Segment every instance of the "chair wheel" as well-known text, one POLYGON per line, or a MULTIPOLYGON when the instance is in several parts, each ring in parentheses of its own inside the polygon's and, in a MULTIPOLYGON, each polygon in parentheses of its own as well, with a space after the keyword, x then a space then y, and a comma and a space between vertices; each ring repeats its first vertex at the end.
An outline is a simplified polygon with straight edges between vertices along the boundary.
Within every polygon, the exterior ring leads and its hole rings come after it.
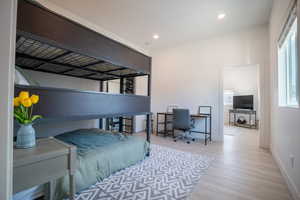
POLYGON ((174 142, 177 142, 177 140, 174 140, 174 142))
POLYGON ((190 144, 190 141, 187 141, 187 144, 190 144))
POLYGON ((195 140, 193 137, 192 141, 194 142, 195 140))

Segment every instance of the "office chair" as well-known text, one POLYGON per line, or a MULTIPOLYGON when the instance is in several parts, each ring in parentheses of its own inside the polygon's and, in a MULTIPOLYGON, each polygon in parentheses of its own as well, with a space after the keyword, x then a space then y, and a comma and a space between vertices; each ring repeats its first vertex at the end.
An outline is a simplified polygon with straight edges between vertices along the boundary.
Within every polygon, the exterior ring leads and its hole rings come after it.
MULTIPOLYGON (((192 134, 191 133, 192 126, 190 113, 188 109, 173 109, 173 130, 174 142, 175 142, 179 139, 186 139, 186 141, 189 145, 190 141, 190 137, 187 136, 192 134), (179 130, 184 132, 185 133, 176 137, 175 136, 174 132, 175 130, 179 130), (187 133, 188 131, 188 135, 187 133)), ((193 139, 192 137, 192 141, 195 141, 194 137, 193 139)))

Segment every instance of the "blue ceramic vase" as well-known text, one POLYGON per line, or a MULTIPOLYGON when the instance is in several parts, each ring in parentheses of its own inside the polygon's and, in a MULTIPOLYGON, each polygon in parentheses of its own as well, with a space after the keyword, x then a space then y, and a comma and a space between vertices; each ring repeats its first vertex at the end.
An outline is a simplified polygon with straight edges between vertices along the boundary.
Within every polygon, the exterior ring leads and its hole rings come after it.
POLYGON ((35 130, 32 125, 33 124, 28 124, 24 125, 22 123, 17 133, 16 149, 17 148, 23 148, 21 149, 31 148, 35 146, 36 144, 35 130))

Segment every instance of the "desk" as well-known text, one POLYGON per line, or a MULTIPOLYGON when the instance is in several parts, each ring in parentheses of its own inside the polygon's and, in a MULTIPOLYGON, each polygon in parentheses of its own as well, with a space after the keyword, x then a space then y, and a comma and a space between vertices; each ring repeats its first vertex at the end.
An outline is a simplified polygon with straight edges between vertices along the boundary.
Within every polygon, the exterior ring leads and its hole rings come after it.
POLYGON ((53 184, 53 180, 57 179, 66 175, 69 175, 70 195, 70 200, 74 199, 75 193, 75 181, 74 176, 76 168, 76 156, 77 154, 75 146, 66 144, 56 139, 52 138, 45 139, 41 139, 37 140, 37 146, 29 149, 14 149, 13 158, 14 156, 13 167, 13 193, 15 193, 28 189, 37 185, 48 183, 48 190, 46 194, 46 200, 52 200, 54 192, 53 184))
MULTIPOLYGON (((168 125, 173 123, 173 113, 159 112, 161 113, 157 113, 157 135, 161 134, 165 135, 163 136, 165 137, 170 135, 174 137, 174 133, 173 129, 168 129, 168 125), (165 121, 160 121, 160 117, 161 115, 164 120, 165 121), (163 127, 163 128, 160 132, 160 125, 164 126, 163 127)), ((204 119, 205 121, 205 128, 204 132, 202 131, 191 131, 191 132, 204 134, 205 136, 205 145, 207 145, 207 140, 212 141, 211 132, 211 114, 207 114, 202 113, 198 114, 191 114, 191 118, 194 119, 204 119), (208 128, 208 122, 209 124, 209 131, 208 128)))

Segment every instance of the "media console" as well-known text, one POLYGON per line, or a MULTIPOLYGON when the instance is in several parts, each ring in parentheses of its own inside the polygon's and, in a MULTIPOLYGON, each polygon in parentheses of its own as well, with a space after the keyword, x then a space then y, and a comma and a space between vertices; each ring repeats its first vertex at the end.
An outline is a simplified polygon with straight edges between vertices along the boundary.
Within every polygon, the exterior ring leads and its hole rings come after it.
POLYGON ((230 109, 229 112, 229 125, 239 126, 243 127, 256 129, 257 127, 257 112, 255 110, 239 109, 230 109), (241 124, 237 123, 237 115, 248 115, 248 119, 245 124, 241 124), (231 119, 232 113, 234 116, 234 120, 232 123, 231 119), (252 117, 254 117, 254 123, 252 123, 252 117))

